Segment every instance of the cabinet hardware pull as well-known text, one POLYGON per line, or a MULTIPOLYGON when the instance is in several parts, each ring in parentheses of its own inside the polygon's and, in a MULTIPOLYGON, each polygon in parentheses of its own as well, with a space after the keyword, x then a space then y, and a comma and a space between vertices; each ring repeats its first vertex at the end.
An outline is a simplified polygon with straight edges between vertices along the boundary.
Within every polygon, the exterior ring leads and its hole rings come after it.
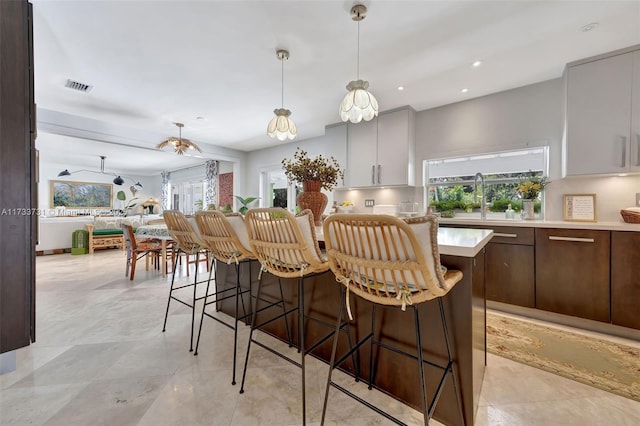
POLYGON ((636 162, 635 166, 640 166, 640 133, 637 133, 636 136, 637 141, 636 144, 636 162))
POLYGON ((372 165, 372 169, 371 182, 373 184, 375 184, 375 165, 372 165))
POLYGON ((585 238, 571 237, 553 236, 549 236, 549 240, 559 241, 563 241, 580 242, 594 243, 596 241, 592 238, 585 238))
POLYGON ((496 233, 494 232, 493 236, 496 237, 513 238, 517 238, 518 235, 517 234, 503 233, 496 233))
POLYGON ((627 139, 625 135, 620 137, 621 147, 621 158, 620 167, 625 167, 626 165, 626 143, 627 139))
POLYGON ((381 172, 381 166, 379 163, 377 167, 378 171, 377 183, 380 184, 381 182, 380 176, 381 172))

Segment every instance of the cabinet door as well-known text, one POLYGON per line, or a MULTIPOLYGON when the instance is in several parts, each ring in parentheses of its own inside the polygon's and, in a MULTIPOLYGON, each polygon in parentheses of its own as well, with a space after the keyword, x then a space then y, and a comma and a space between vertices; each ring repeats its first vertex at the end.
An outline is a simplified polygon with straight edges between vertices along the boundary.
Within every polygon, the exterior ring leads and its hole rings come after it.
POLYGON ((382 114, 378 118, 378 141, 377 146, 378 150, 377 163, 379 168, 376 172, 376 185, 407 185, 409 182, 409 173, 414 173, 414 171, 409 169, 409 112, 406 108, 398 111, 382 114))
POLYGON ((629 144, 630 134, 633 63, 634 53, 633 52, 570 67, 567 72, 567 134, 566 171, 567 175, 576 175, 623 172, 629 170, 629 144))
POLYGON ((535 268, 536 308, 563 314, 605 322, 610 322, 610 231, 602 231, 559 229, 545 229, 537 228, 535 232, 535 254, 536 264, 535 268))
POLYGON ((630 170, 636 172, 640 171, 640 51, 633 53, 633 80, 632 97, 633 101, 632 106, 632 116, 630 142, 630 159, 630 170))
POLYGON ((611 250, 611 309, 612 323, 622 326, 640 329, 640 316, 638 312, 638 304, 640 300, 640 270, 638 266, 640 262, 640 232, 612 232, 611 250))
POLYGON ((535 304, 534 247, 530 245, 524 245, 489 243, 486 247, 486 296, 488 300, 534 308, 535 304))
POLYGON ((347 128, 348 136, 348 160, 346 185, 350 187, 362 187, 374 185, 374 174, 376 163, 377 125, 377 120, 375 119, 368 122, 353 123, 349 123, 347 128))

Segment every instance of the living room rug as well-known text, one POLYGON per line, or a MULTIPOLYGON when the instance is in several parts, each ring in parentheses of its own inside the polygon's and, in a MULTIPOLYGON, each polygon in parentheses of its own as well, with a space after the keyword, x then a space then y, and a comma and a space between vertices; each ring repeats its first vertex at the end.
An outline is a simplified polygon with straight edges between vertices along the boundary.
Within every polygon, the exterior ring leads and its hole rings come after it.
POLYGON ((596 338, 515 319, 497 314, 487 312, 487 342, 488 352, 543 370, 632 399, 640 402, 640 349, 596 338))

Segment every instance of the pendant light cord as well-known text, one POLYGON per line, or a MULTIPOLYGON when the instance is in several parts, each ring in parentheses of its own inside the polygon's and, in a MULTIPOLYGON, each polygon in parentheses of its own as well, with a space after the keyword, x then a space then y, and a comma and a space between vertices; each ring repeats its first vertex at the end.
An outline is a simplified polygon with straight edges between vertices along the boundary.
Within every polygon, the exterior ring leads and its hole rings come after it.
POLYGON ((357 32, 357 80, 359 80, 359 64, 360 48, 359 43, 360 45, 360 21, 357 22, 358 27, 357 32))
POLYGON ((281 58, 281 108, 284 108, 284 58, 285 57, 281 58))

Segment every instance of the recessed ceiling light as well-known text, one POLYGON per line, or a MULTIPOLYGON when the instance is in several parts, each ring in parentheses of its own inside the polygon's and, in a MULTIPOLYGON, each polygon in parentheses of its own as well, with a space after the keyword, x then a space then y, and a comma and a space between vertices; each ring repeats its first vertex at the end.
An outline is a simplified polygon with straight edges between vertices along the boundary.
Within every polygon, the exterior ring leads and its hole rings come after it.
POLYGON ((467 93, 469 89, 467 88, 463 88, 461 91, 461 93, 467 93))
POLYGON ((478 60, 477 60, 472 63, 472 67, 476 68, 480 66, 482 63, 482 61, 478 60))
POLYGON ((397 87, 398 92, 399 91, 403 91, 405 88, 405 87, 401 85, 397 87))
POLYGON ((583 32, 587 32, 592 30, 596 28, 599 24, 600 23, 595 22, 591 22, 581 27, 580 30, 583 32))

